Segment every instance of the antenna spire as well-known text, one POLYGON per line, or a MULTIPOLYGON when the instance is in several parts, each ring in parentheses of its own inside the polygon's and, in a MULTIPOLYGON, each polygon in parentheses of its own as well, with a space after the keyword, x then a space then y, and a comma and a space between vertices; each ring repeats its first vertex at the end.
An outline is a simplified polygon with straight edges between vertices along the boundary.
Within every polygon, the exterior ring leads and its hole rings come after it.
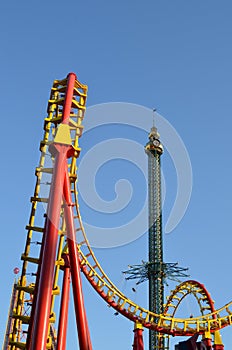
POLYGON ((157 110, 156 108, 153 108, 152 112, 153 110, 153 127, 155 127, 155 114, 157 110))

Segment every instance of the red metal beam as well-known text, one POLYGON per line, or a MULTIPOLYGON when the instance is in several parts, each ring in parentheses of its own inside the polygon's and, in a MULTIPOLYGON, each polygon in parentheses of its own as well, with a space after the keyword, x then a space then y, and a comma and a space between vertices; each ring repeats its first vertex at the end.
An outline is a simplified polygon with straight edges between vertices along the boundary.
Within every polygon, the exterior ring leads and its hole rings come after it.
POLYGON ((30 348, 30 350, 45 350, 47 341, 48 329, 50 313, 55 263, 56 259, 56 254, 61 206, 63 191, 63 186, 66 167, 67 169, 67 154, 71 146, 59 144, 53 144, 53 150, 55 157, 55 161, 48 206, 47 217, 44 234, 44 242, 42 258, 40 269, 40 278, 38 282, 38 289, 33 326, 31 337, 32 341, 30 348))
POLYGON ((134 337, 133 350, 144 350, 143 335, 143 330, 141 326, 135 325, 134 333, 134 337))
POLYGON ((68 124, 69 122, 70 114, 72 105, 73 93, 74 89, 75 81, 77 78, 75 74, 76 73, 69 73, 67 77, 67 85, 64 103, 63 108, 62 119, 62 123, 64 124, 68 124))
POLYGON ((65 350, 66 348, 66 336, 67 332, 68 316, 69 296, 70 288, 70 269, 69 258, 67 254, 63 254, 63 258, 65 262, 64 271, 63 281, 62 288, 62 294, 61 299, 60 312, 58 330, 57 341, 56 350, 65 350))
POLYGON ((64 209, 64 213, 66 225, 67 235, 67 240, 69 253, 72 283, 74 301, 77 326, 79 341, 80 350, 91 350, 92 348, 85 310, 80 271, 79 258, 77 248, 76 237, 74 223, 73 210, 71 196, 70 186, 70 182, 67 169, 64 184, 64 203, 65 201, 64 209))

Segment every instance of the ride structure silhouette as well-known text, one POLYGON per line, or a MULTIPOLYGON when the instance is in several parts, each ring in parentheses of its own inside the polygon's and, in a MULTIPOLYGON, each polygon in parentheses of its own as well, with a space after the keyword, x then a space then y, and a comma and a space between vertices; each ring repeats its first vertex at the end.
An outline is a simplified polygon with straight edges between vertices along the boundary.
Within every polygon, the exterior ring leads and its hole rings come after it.
MULTIPOLYGON (((161 341, 150 341, 149 350, 170 349, 170 344, 163 341, 166 336, 185 336, 191 338, 176 345, 176 349, 211 349, 220 350, 224 349, 219 330, 232 324, 232 301, 216 311, 209 293, 202 284, 193 280, 184 281, 172 291, 165 305, 163 294, 163 277, 159 275, 165 270, 160 269, 153 274, 157 264, 163 265, 162 255, 157 262, 155 256, 150 256, 149 260, 154 266, 148 275, 149 283, 157 285, 150 296, 148 310, 142 307, 128 298, 114 284, 105 273, 94 254, 85 232, 80 213, 77 188, 77 167, 76 163, 81 151, 79 142, 83 129, 82 123, 86 108, 87 86, 80 83, 74 73, 69 73, 65 79, 54 81, 48 103, 47 115, 44 121, 44 134, 40 146, 40 160, 35 172, 36 178, 35 190, 31 200, 31 210, 27 230, 25 247, 22 256, 22 265, 20 277, 13 284, 3 350, 25 349, 30 350, 66 350, 66 342, 69 298, 71 285, 73 295, 77 330, 80 350, 91 350, 92 346, 84 302, 81 275, 85 276, 90 284, 105 301, 110 306, 134 324, 134 333, 133 350, 144 350, 143 332, 146 327, 154 339, 161 339, 161 341), (176 312, 183 299, 190 294, 194 296, 199 306, 200 313, 199 317, 176 318, 176 312), (197 341, 199 336, 203 337, 201 341, 197 341), (157 296, 157 290, 162 292, 157 296)), ((163 152, 154 128, 150 134, 147 148, 151 168, 157 162, 157 168, 160 172, 159 157, 163 152)), ((150 232, 151 245, 158 244, 152 240, 159 238, 159 253, 162 252, 162 221, 159 221, 159 233, 150 232)), ((156 198, 160 202, 160 195, 156 198)), ((153 187, 158 186, 154 182, 153 187)), ((153 188, 157 192, 159 188, 153 188)))

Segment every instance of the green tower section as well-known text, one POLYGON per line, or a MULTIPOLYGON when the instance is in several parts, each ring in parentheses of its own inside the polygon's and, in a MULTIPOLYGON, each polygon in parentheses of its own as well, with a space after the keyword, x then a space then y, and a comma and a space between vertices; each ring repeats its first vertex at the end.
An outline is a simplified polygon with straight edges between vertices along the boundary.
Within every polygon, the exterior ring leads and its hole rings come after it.
MULTIPOLYGON (((163 250, 162 227, 162 209, 161 186, 161 157, 163 150, 156 127, 152 126, 149 136, 149 142, 145 145, 145 150, 148 156, 148 190, 149 212, 149 229, 148 233, 149 237, 148 242, 149 255, 148 268, 149 294, 149 310, 157 314, 163 313, 164 297, 164 273, 163 269, 164 265, 163 260, 163 250)), ((164 349, 164 340, 161 334, 155 331, 149 331, 149 350, 164 349)))
MULTIPOLYGON (((164 309, 164 284, 167 283, 167 280, 171 280, 180 282, 179 278, 188 277, 188 274, 186 274, 187 268, 178 267, 178 263, 163 262, 163 247, 162 224, 162 208, 161 185, 161 156, 163 152, 163 147, 159 139, 159 135, 156 127, 153 126, 149 134, 149 140, 145 147, 145 151, 148 157, 148 196, 149 214, 148 245, 149 252, 148 257, 148 261, 142 261, 142 264, 133 265, 129 265, 129 270, 122 272, 127 276, 125 280, 137 280, 136 285, 148 280, 149 286, 149 310, 157 314, 162 314, 164 309)), ((149 330, 149 350, 168 350, 169 346, 167 340, 167 336, 163 335, 157 331, 149 330)))

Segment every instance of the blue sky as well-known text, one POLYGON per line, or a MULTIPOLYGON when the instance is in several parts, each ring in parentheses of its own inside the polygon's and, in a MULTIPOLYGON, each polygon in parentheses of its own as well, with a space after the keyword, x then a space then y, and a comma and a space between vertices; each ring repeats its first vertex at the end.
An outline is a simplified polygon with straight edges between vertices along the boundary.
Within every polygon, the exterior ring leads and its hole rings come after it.
MULTIPOLYGON (((169 121, 180 135, 188 151, 191 160, 193 175, 193 189, 190 204, 182 221, 172 233, 164 236, 166 261, 178 261, 181 266, 188 266, 192 278, 206 284, 218 308, 231 300, 230 259, 232 238, 230 234, 231 226, 232 189, 231 182, 231 123, 232 51, 231 46, 232 26, 231 22, 232 6, 229 0, 221 2, 211 0, 188 2, 182 0, 168 1, 126 1, 109 2, 105 1, 65 2, 54 1, 35 3, 27 1, 2 3, 0 7, 1 73, 1 180, 0 185, 2 202, 1 209, 2 249, 0 260, 2 268, 1 287, 0 343, 3 337, 13 279, 13 268, 20 265, 20 256, 24 247, 25 232, 24 228, 28 220, 30 205, 29 201, 34 185, 34 169, 37 165, 39 156, 39 145, 50 90, 53 80, 65 77, 69 71, 75 71, 81 81, 89 85, 88 106, 109 102, 128 102, 151 108, 156 107, 161 115, 169 121)), ((116 317, 84 281, 86 304, 94 349, 127 348, 131 346, 133 326, 121 316, 116 317)), ((146 237, 144 236, 134 242, 119 248, 96 249, 95 253, 113 280, 130 295, 132 285, 124 282, 121 277, 121 272, 130 263, 137 263, 146 257, 146 237)), ((167 217, 175 198, 176 186, 175 173, 168 154, 162 156, 163 169, 167 183, 166 201, 164 207, 164 221, 167 217)), ((69 334, 69 350, 77 345, 72 307, 70 307, 69 334)), ((139 287, 138 293, 130 296, 146 304, 146 285, 139 287)), ((107 182, 99 177, 97 187, 107 199, 107 182)), ((231 329, 222 332, 225 344, 228 348, 232 340, 231 329)), ((121 170, 116 165, 108 166, 104 172, 108 179, 112 171, 121 170)), ((144 133, 135 137, 143 144, 145 140, 144 133)), ((108 131, 103 129, 103 140, 108 131)), ((139 174, 133 181, 140 181, 139 174)), ((109 194, 113 185, 109 183, 109 194)), ((82 214, 88 217, 88 210, 82 214)), ((139 193, 135 198, 140 201, 139 193)))

